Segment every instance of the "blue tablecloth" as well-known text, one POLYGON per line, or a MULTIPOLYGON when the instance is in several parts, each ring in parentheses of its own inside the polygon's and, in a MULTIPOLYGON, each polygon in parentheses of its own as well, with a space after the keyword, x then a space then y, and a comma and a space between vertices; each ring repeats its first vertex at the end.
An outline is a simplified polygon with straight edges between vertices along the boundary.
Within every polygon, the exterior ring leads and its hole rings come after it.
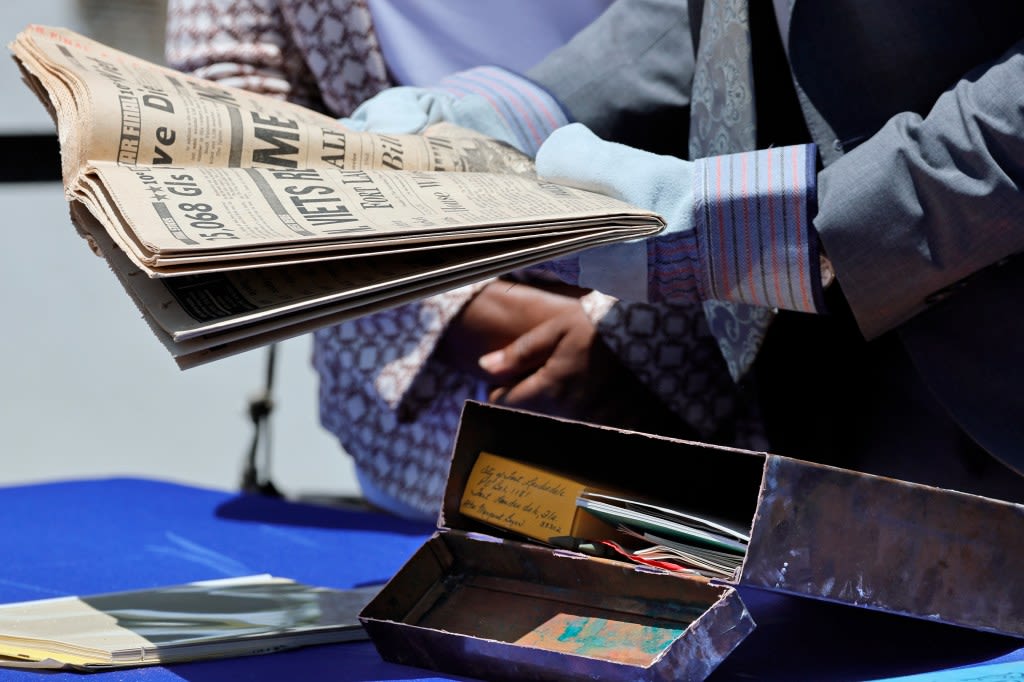
MULTIPOLYGON (((0 555, 0 603, 69 595, 83 595, 269 572, 311 584, 342 588, 386 582, 434 530, 430 525, 410 523, 382 515, 228 493, 151 480, 125 478, 73 481, 0 488, 0 507, 5 535, 0 555)), ((752 679, 867 680, 990 662, 1009 662, 1015 676, 1003 675, 1005 668, 974 669, 975 677, 992 672, 1007 680, 1024 680, 1024 653, 1020 641, 852 609, 755 593, 745 595, 760 626, 714 676, 716 680, 752 679)), ((370 642, 356 642, 250 657, 88 674, 89 681, 126 680, 251 681, 328 679, 335 682, 379 680, 453 680, 462 679, 381 661, 370 642)), ((77 673, 39 673, 0 669, 0 680, 82 680, 77 673)), ((1018 574, 993 579, 1022 579, 1018 574)))

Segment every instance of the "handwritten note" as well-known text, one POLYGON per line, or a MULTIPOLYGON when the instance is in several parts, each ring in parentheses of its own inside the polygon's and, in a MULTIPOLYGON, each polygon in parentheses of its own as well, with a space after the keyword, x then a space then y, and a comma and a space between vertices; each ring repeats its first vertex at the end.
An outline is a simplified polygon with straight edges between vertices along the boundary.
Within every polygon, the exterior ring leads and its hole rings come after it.
POLYGON ((543 541, 555 536, 572 535, 577 514, 576 499, 585 486, 571 479, 490 453, 481 452, 471 472, 461 500, 460 511, 465 515, 495 526, 509 530, 543 541))

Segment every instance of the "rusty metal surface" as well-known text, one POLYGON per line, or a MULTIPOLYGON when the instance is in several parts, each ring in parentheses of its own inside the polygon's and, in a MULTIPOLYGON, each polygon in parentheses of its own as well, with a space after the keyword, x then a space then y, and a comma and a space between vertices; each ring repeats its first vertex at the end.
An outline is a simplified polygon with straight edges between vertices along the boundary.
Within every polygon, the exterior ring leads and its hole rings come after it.
POLYGON ((762 489, 746 559, 739 581, 748 585, 988 631, 1024 637, 1024 582, 1021 578, 1024 554, 1024 509, 1021 505, 768 455, 762 489))
POLYGON ((692 625, 686 634, 653 668, 657 676, 649 679, 699 681, 707 678, 743 641, 755 629, 756 624, 736 591, 730 591, 692 625))

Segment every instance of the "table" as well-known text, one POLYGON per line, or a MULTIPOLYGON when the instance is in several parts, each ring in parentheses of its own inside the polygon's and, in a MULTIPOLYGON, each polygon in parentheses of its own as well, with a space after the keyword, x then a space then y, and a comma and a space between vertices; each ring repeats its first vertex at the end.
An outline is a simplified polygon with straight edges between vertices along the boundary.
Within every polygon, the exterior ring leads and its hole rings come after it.
MULTIPOLYGON (((74 480, 0 488, 0 508, 7 537, 0 554, 0 603, 69 595, 85 595, 268 572, 311 584, 342 588, 385 582, 434 530, 431 525, 404 521, 384 515, 226 492, 140 478, 74 480)), ((1024 649, 1021 641, 854 609, 758 593, 744 594, 759 628, 713 676, 713 680, 760 679, 867 680, 982 663, 1007 663, 1017 676, 1003 676, 1003 668, 976 668, 986 682, 1024 679, 1024 649)), ((456 680, 465 679, 383 662, 370 642, 356 642, 307 648, 268 655, 89 674, 89 682, 171 680, 195 682, 230 680, 456 680)), ((0 669, 0 680, 61 682, 85 679, 78 673, 45 673, 0 669)))

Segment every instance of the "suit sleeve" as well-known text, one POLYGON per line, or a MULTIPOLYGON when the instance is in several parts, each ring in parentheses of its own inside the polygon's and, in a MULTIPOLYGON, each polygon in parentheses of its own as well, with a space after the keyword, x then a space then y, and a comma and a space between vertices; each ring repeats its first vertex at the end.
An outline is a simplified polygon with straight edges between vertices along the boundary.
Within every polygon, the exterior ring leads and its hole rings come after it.
POLYGON ((690 90, 694 66, 693 46, 686 2, 678 0, 619 0, 590 25, 528 72, 528 76, 556 97, 573 120, 583 123, 601 137, 650 151, 686 158, 689 121, 690 90))
POLYGON ((818 212, 814 222, 846 297, 865 336, 872 338, 911 318, 958 286, 969 286, 971 275, 1024 250, 1024 87, 1024 44, 1022 40, 1000 59, 969 74, 942 95, 924 116, 905 112, 890 119, 878 133, 819 173, 818 212))

